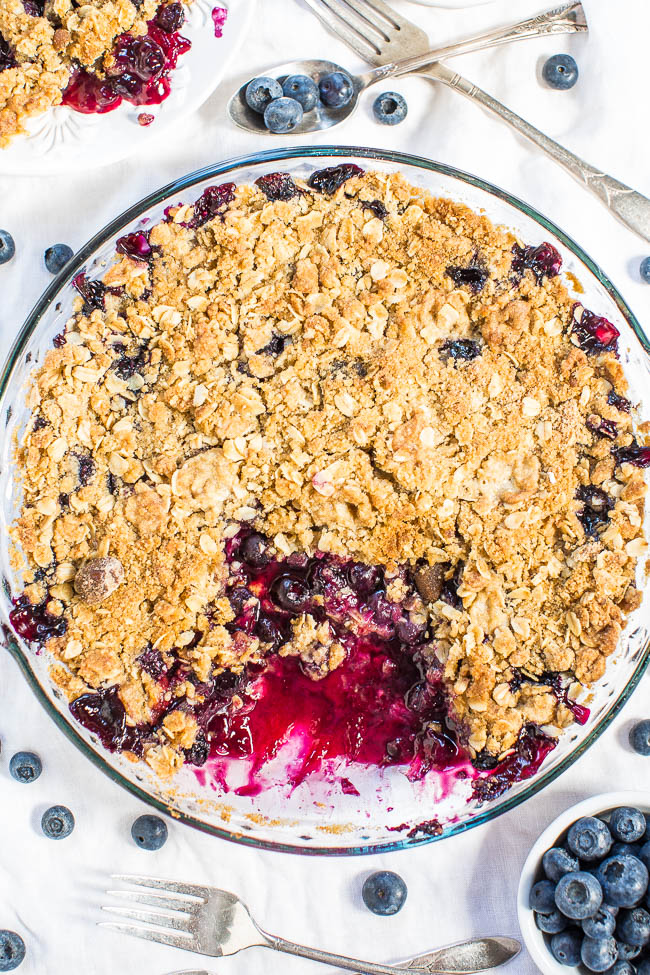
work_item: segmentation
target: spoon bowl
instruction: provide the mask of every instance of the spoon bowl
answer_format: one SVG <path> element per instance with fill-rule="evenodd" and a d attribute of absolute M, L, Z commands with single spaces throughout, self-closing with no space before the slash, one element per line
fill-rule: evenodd
<path fill-rule="evenodd" d="M 270 75 L 282 83 L 287 77 L 296 74 L 309 76 L 317 85 L 323 76 L 336 71 L 343 72 L 351 78 L 353 86 L 353 94 L 351 100 L 344 106 L 337 108 L 330 108 L 319 100 L 315 108 L 305 112 L 302 121 L 291 130 L 291 135 L 309 133 L 329 128 L 347 119 L 356 109 L 360 92 L 366 87 L 365 78 L 355 76 L 339 65 L 325 60 L 314 59 L 289 62 L 275 67 Z M 251 109 L 247 103 L 245 95 L 250 79 L 231 96 L 227 108 L 230 119 L 240 127 L 258 134 L 273 135 L 265 126 L 263 115 Z"/>

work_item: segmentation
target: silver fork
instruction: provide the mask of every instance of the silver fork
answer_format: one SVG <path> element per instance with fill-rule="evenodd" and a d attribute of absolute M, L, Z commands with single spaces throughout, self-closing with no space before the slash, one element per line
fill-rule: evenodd
<path fill-rule="evenodd" d="M 382 0 L 305 0 L 320 19 L 364 59 L 378 65 L 426 54 L 432 47 L 426 32 L 392 9 Z M 571 2 L 507 27 L 501 27 L 450 45 L 436 48 L 440 58 L 486 49 L 511 41 L 567 32 L 587 32 L 588 26 L 582 2 Z"/>
<path fill-rule="evenodd" d="M 531 141 L 580 181 L 599 198 L 616 217 L 645 240 L 650 242 L 650 199 L 583 160 L 533 126 L 486 92 L 441 62 L 437 62 L 416 71 L 461 93 L 479 104 Z M 407 44 L 408 55 L 424 54 L 430 47 L 429 39 L 417 26 L 392 10 L 384 0 L 305 0 L 323 23 L 369 63 L 382 66 L 394 60 L 396 48 L 390 45 Z"/>
<path fill-rule="evenodd" d="M 463 949 L 454 959 L 443 950 L 416 959 L 418 967 L 406 962 L 404 967 L 372 963 L 298 945 L 263 931 L 252 918 L 246 905 L 233 893 L 211 887 L 137 876 L 117 875 L 113 879 L 137 888 L 133 890 L 108 890 L 109 895 L 120 897 L 132 906 L 102 908 L 124 918 L 135 921 L 139 925 L 102 922 L 100 926 L 133 936 L 214 957 L 231 955 L 250 947 L 264 947 L 356 972 L 363 972 L 369 975 L 411 975 L 418 971 L 434 975 L 471 975 L 508 961 L 518 953 L 521 945 L 512 939 L 476 939 L 456 948 Z M 492 955 L 486 955 L 483 946 L 488 941 L 496 943 Z M 489 957 L 490 965 L 483 964 Z"/>

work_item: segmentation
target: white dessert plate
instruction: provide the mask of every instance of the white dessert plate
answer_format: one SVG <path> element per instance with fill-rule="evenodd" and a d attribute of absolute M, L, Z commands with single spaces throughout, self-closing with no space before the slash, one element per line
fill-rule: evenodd
<path fill-rule="evenodd" d="M 17 137 L 7 149 L 0 149 L 0 175 L 55 175 L 107 165 L 123 159 L 159 135 L 180 119 L 195 112 L 218 86 L 248 27 L 256 0 L 194 0 L 187 10 L 186 22 L 180 32 L 192 42 L 192 48 L 179 59 L 178 67 L 170 75 L 172 90 L 168 98 L 158 106 L 135 106 L 125 100 L 115 111 L 104 114 L 81 114 L 65 106 L 58 106 L 31 120 L 28 126 L 30 135 Z M 216 5 L 228 11 L 221 38 L 216 37 L 211 12 Z M 154 115 L 154 122 L 145 127 L 137 123 L 138 115 L 144 112 Z"/>
<path fill-rule="evenodd" d="M 411 2 L 426 6 L 450 9 L 461 9 L 494 3 L 494 0 L 411 0 Z"/>

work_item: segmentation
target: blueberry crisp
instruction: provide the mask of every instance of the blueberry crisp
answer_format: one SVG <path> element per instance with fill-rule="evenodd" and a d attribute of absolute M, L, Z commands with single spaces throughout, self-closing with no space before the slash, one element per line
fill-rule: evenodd
<path fill-rule="evenodd" d="M 162 221 L 119 239 L 115 261 L 97 281 L 78 274 L 76 309 L 32 379 L 30 423 L 16 450 L 23 505 L 14 527 L 16 565 L 25 581 L 12 613 L 14 629 L 27 641 L 52 653 L 54 679 L 68 696 L 72 713 L 108 747 L 145 761 L 160 775 L 222 759 L 245 759 L 262 767 L 294 736 L 303 742 L 291 775 L 299 782 L 329 759 L 402 767 L 411 779 L 465 763 L 483 800 L 534 772 L 564 729 L 589 715 L 575 697 L 603 676 L 627 617 L 642 601 L 634 579 L 647 550 L 642 528 L 648 429 L 635 423 L 613 324 L 575 302 L 560 279 L 561 256 L 548 242 L 532 248 L 460 204 L 433 197 L 396 174 L 368 173 L 348 163 L 314 173 L 306 183 L 275 172 L 250 185 L 210 186 L 194 204 L 169 207 Z"/>
<path fill-rule="evenodd" d="M 170 76 L 180 56 L 188 51 L 192 44 L 180 32 L 185 21 L 186 5 L 177 0 L 64 0 L 4 0 L 0 5 L 0 148 L 6 147 L 16 134 L 24 133 L 26 120 L 62 103 L 81 113 L 106 113 L 118 107 L 124 99 L 137 106 L 157 104 L 169 96 L 171 85 Z M 213 12 L 226 14 L 221 7 Z"/>

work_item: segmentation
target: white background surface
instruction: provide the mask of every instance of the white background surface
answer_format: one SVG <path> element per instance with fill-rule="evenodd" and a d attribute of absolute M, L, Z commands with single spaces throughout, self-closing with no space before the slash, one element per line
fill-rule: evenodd
<path fill-rule="evenodd" d="M 392 960 L 468 936 L 496 933 L 518 936 L 515 902 L 519 872 L 530 845 L 550 820 L 570 804 L 595 792 L 650 785 L 650 761 L 634 756 L 626 742 L 630 724 L 650 713 L 650 677 L 646 679 L 616 723 L 584 757 L 543 794 L 496 821 L 464 835 L 404 853 L 366 858 L 320 859 L 256 852 L 206 837 L 170 821 L 170 840 L 160 853 L 136 850 L 128 832 L 133 818 L 146 809 L 88 764 L 44 715 L 15 666 L 0 649 L 0 926 L 20 931 L 29 947 L 20 975 L 154 975 L 199 966 L 221 975 L 309 975 L 317 966 L 258 950 L 202 966 L 199 957 L 100 931 L 95 925 L 110 871 L 144 872 L 225 886 L 243 896 L 262 925 L 288 938 L 376 960 Z M 0 271 L 0 340 L 3 352 L 49 278 L 41 260 L 44 248 L 59 241 L 77 248 L 118 212 L 151 190 L 195 168 L 259 148 L 256 138 L 231 128 L 223 119 L 230 89 L 261 70 L 294 57 L 329 57 L 355 70 L 361 64 L 320 27 L 299 0 L 259 0 L 254 26 L 220 91 L 193 117 L 125 163 L 90 173 L 71 171 L 66 177 L 0 180 L 0 222 L 16 239 L 17 257 Z M 592 28 L 588 38 L 542 40 L 455 61 L 468 76 L 594 164 L 650 195 L 650 128 L 647 123 L 647 39 L 650 35 L 650 5 L 644 0 L 584 0 Z M 619 226 L 599 203 L 556 166 L 461 97 L 422 79 L 403 79 L 394 85 L 409 100 L 409 118 L 394 130 L 372 122 L 369 95 L 353 121 L 318 140 L 407 150 L 453 164 L 501 185 L 533 204 L 571 234 L 611 276 L 642 321 L 650 322 L 650 286 L 640 283 L 637 266 L 650 247 Z M 542 8 L 535 0 L 501 1 L 469 12 L 431 10 L 405 2 L 401 7 L 441 42 Z M 405 908 L 394 918 L 376 918 L 362 907 L 359 888 L 365 875 L 381 867 L 400 871 L 410 890 Z M 541 86 L 537 78 L 545 56 L 569 49 L 579 61 L 582 79 L 571 93 L 556 93 Z M 57 801 L 69 805 L 78 821 L 73 836 L 58 844 L 41 837 L 38 825 L 43 809 Z M 37 783 L 23 787 L 9 778 L 8 759 L 18 749 L 33 749 L 43 757 L 44 771 Z M 533 975 L 538 969 L 523 955 L 506 970 L 514 975 Z"/>

